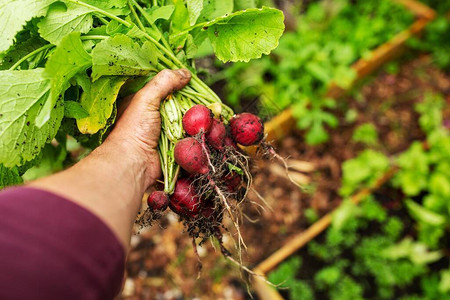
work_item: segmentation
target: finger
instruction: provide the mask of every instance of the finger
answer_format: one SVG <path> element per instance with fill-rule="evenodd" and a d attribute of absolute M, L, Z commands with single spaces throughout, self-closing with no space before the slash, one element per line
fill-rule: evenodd
<path fill-rule="evenodd" d="M 180 69 L 175 71 L 166 69 L 160 72 L 137 93 L 133 99 L 133 101 L 141 102 L 145 102 L 147 106 L 155 108 L 156 110 L 159 109 L 160 101 L 168 95 L 174 91 L 183 88 L 189 81 L 191 77 L 190 72 L 186 69 Z"/>

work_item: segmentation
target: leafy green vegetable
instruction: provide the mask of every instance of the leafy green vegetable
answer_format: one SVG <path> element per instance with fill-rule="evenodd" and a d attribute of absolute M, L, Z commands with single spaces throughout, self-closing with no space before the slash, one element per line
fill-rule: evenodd
<path fill-rule="evenodd" d="M 426 209 L 422 207 L 413 201 L 411 200 L 406 200 L 405 202 L 408 208 L 411 215 L 417 220 L 430 225 L 435 226 L 440 226 L 445 224 L 446 222 L 445 218 L 442 216 Z"/>
<path fill-rule="evenodd" d="M 343 173 L 342 186 L 339 193 L 344 196 L 348 196 L 355 192 L 361 185 L 365 185 L 369 186 L 375 182 L 389 167 L 390 163 L 387 157 L 381 153 L 371 150 L 366 150 L 357 156 L 359 157 L 344 162 L 342 166 Z"/>
<path fill-rule="evenodd" d="M 19 31 L 25 26 L 26 22 L 34 18 L 40 17 L 45 15 L 48 8 L 55 0 L 22 0 L 18 1 L 0 0 L 0 52 L 7 50 L 14 42 L 14 38 Z"/>
<path fill-rule="evenodd" d="M 68 118 L 81 119 L 89 116 L 89 113 L 83 108 L 79 102 L 71 101 L 65 101 L 64 104 L 64 116 Z"/>
<path fill-rule="evenodd" d="M 40 36 L 51 43 L 56 45 L 60 43 L 63 38 L 70 33 L 73 32 L 87 33 L 92 27 L 93 23 L 93 19 L 92 15 L 95 10 L 69 2 L 65 5 L 61 2 L 57 2 L 57 5 L 52 5 L 45 18 L 38 23 Z"/>
<path fill-rule="evenodd" d="M 354 142 L 360 142 L 365 144 L 369 146 L 373 146 L 377 144 L 378 140 L 378 134 L 376 128 L 373 124 L 367 123 L 356 128 L 353 134 L 352 139 Z"/>
<path fill-rule="evenodd" d="M 5 187 L 22 183 L 23 181 L 20 175 L 19 174 L 17 167 L 11 169 L 4 167 L 1 163 L 0 165 L 0 189 L 2 189 Z"/>
<path fill-rule="evenodd" d="M 25 182 L 34 180 L 51 174 L 62 170 L 64 166 L 63 162 L 66 159 L 67 153 L 66 149 L 61 145 L 55 147 L 49 144 L 44 147 L 42 152 L 42 156 L 38 163 L 34 166 L 26 171 L 22 176 Z"/>
<path fill-rule="evenodd" d="M 158 59 L 157 60 L 156 49 L 150 42 L 145 42 L 142 47 L 127 36 L 121 34 L 101 42 L 93 49 L 92 54 L 93 65 L 92 69 L 93 71 L 92 76 L 93 80 L 97 80 L 100 76 L 109 75 L 119 75 L 128 76 L 145 75 L 152 71 L 156 71 Z"/>
<path fill-rule="evenodd" d="M 17 165 L 21 165 L 37 156 L 44 145 L 49 142 L 56 134 L 63 115 L 62 101 L 58 101 L 55 106 L 50 112 L 49 120 L 40 128 L 36 125 L 36 118 L 42 110 L 45 103 L 50 101 L 50 95 L 51 83 L 49 79 L 45 78 L 44 69 L 40 69 L 17 71 L 0 71 L 0 163 L 7 167 L 13 167 Z"/>
<path fill-rule="evenodd" d="M 382 251 L 381 255 L 389 259 L 396 260 L 403 258 L 407 258 L 411 260 L 415 264 L 422 265 L 431 263 L 440 259 L 444 256 L 441 251 L 437 251 L 429 252 L 426 246 L 418 242 L 414 242 L 409 236 L 397 244 L 387 248 Z"/>
<path fill-rule="evenodd" d="M 196 24 L 197 20 L 199 17 L 203 9 L 203 0 L 187 0 L 187 7 L 189 14 L 189 22 L 191 26 Z"/>
<path fill-rule="evenodd" d="M 70 85 L 69 81 L 77 74 L 85 71 L 91 66 L 92 62 L 91 56 L 85 51 L 81 42 L 80 34 L 75 32 L 76 33 L 71 33 L 64 37 L 61 42 L 56 48 L 48 60 L 45 67 L 45 77 L 51 80 L 50 98 L 46 101 L 42 110 L 36 119 L 36 123 L 39 127 L 44 125 L 49 119 L 55 104 L 64 92 Z"/>
<path fill-rule="evenodd" d="M 121 87 L 125 82 L 127 78 L 115 76 L 115 77 L 107 76 L 109 77 L 102 77 L 94 82 L 90 88 L 83 93 L 80 101 L 81 105 L 89 114 L 87 117 L 77 119 L 77 124 L 81 133 L 86 134 L 94 134 L 106 126 L 107 122 L 111 115 L 115 101 Z"/>
<path fill-rule="evenodd" d="M 244 11 L 239 11 L 230 15 L 218 18 L 205 24 L 206 31 L 213 47 L 217 57 L 224 62 L 231 61 L 242 61 L 247 62 L 252 59 L 259 58 L 264 54 L 268 54 L 278 46 L 278 41 L 284 31 L 284 25 L 278 21 L 283 19 L 283 14 L 278 10 L 270 8 L 263 8 L 261 9 L 248 9 Z"/>
<path fill-rule="evenodd" d="M 202 22 L 206 22 L 212 19 L 213 19 L 224 16 L 233 12 L 233 7 L 234 5 L 233 0 L 203 0 L 203 6 L 204 8 L 201 13 L 199 17 L 199 21 Z M 242 10 L 250 7 L 244 7 L 246 8 L 241 8 Z"/>

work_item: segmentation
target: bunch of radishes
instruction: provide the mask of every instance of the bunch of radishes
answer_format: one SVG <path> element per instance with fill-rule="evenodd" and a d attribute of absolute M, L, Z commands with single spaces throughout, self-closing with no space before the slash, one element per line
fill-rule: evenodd
<path fill-rule="evenodd" d="M 234 223 L 234 206 L 243 199 L 251 179 L 249 170 L 248 158 L 237 145 L 247 146 L 259 144 L 264 136 L 264 125 L 257 116 L 250 113 L 244 113 L 236 115 L 229 120 L 222 120 L 220 114 L 217 118 L 207 106 L 197 104 L 193 106 L 185 112 L 182 118 L 182 126 L 187 137 L 177 141 L 173 150 L 174 161 L 183 169 L 178 174 L 172 195 L 163 191 L 155 191 L 148 198 L 148 209 L 152 216 L 156 215 L 160 216 L 168 207 L 182 218 L 185 223 L 191 236 L 207 238 L 212 235 L 217 235 L 217 231 L 222 221 L 223 211 L 227 211 Z"/>

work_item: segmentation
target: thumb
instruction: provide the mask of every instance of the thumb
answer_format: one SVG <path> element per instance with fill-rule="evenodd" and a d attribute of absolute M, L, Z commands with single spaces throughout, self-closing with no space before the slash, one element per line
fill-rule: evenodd
<path fill-rule="evenodd" d="M 147 108 L 151 109 L 158 110 L 161 100 L 166 98 L 170 94 L 176 90 L 183 88 L 189 81 L 191 77 L 190 73 L 187 69 L 171 70 L 166 69 L 160 72 L 139 91 L 134 95 L 132 102 L 143 103 Z"/>

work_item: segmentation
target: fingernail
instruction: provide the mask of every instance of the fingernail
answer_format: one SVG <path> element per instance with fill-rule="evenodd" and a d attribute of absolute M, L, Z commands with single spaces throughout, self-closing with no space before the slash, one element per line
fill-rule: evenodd
<path fill-rule="evenodd" d="M 188 70 L 184 69 L 179 69 L 175 71 L 178 72 L 179 76 L 180 75 L 185 79 L 190 77 L 190 72 Z"/>

